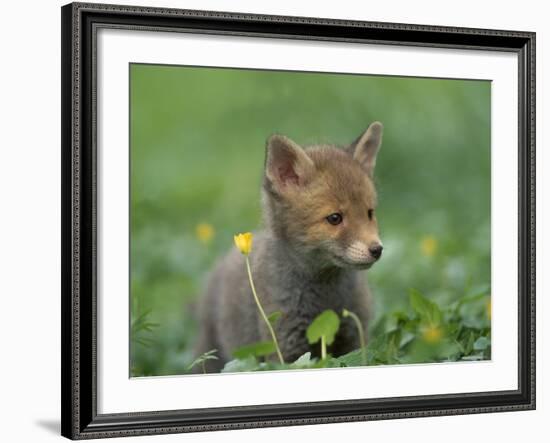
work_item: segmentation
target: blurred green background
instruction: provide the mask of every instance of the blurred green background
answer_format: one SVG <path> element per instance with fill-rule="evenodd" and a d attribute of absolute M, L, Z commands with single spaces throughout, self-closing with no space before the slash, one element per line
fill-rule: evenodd
<path fill-rule="evenodd" d="M 201 292 L 206 275 L 215 260 L 233 246 L 232 234 L 256 229 L 260 223 L 260 188 L 266 138 L 273 133 L 283 133 L 303 145 L 319 142 L 349 144 L 375 119 L 384 123 L 385 133 L 375 172 L 380 204 L 377 213 L 385 255 L 367 274 L 376 306 L 374 328 L 387 313 L 407 309 L 411 287 L 445 307 L 465 295 L 490 292 L 490 82 L 480 81 L 182 67 L 132 64 L 130 69 L 131 153 L 131 376 L 181 374 L 192 360 L 191 349 L 197 326 L 192 305 Z"/>

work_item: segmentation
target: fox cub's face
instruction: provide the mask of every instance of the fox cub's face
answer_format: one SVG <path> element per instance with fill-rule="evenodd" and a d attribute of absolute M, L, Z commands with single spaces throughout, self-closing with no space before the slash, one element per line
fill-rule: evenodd
<path fill-rule="evenodd" d="M 333 146 L 312 146 L 304 149 L 288 138 L 280 135 L 275 135 L 268 139 L 264 185 L 264 202 L 266 221 L 276 233 L 301 251 L 315 258 L 321 264 L 362 269 L 368 268 L 381 257 L 382 244 L 379 238 L 376 214 L 376 193 L 373 181 L 374 168 L 382 137 L 382 125 L 376 121 L 351 145 L 344 149 Z"/>

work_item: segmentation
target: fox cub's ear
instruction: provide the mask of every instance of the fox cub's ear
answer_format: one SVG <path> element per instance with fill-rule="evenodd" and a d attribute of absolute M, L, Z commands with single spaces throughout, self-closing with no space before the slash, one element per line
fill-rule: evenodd
<path fill-rule="evenodd" d="M 353 156 L 353 158 L 359 161 L 369 176 L 373 177 L 377 154 L 381 146 L 382 141 L 383 125 L 379 122 L 373 122 L 368 128 L 348 149 Z"/>
<path fill-rule="evenodd" d="M 286 137 L 281 135 L 273 135 L 268 139 L 267 143 L 265 169 L 265 176 L 278 191 L 283 191 L 288 185 L 302 186 L 308 182 L 314 169 L 313 162 L 303 149 L 293 141 Z"/>

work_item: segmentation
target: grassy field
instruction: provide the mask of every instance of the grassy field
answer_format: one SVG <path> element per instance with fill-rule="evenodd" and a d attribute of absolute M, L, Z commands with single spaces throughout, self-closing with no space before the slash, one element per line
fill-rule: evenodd
<path fill-rule="evenodd" d="M 190 350 L 197 328 L 191 307 L 201 292 L 206 275 L 216 258 L 233 246 L 233 233 L 255 230 L 260 225 L 260 189 L 266 138 L 273 133 L 282 133 L 302 144 L 325 142 L 344 144 L 351 142 L 375 119 L 385 124 L 384 142 L 377 161 L 376 179 L 379 195 L 378 218 L 385 255 L 367 274 L 377 307 L 372 327 L 372 364 L 488 358 L 490 354 L 490 82 L 451 80 L 178 67 L 133 64 L 130 71 L 131 79 L 131 372 L 133 376 L 183 374 L 192 360 Z M 439 343 L 436 354 L 427 354 L 421 343 Z M 437 325 L 423 321 L 434 313 L 429 309 L 439 311 Z"/>

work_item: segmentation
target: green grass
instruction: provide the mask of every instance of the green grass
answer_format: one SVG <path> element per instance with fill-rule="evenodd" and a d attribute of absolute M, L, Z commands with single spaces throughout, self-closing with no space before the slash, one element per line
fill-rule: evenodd
<path fill-rule="evenodd" d="M 467 332 L 475 328 L 474 339 L 467 334 L 458 339 L 467 352 L 456 351 L 452 356 L 486 355 L 473 349 L 473 340 L 491 335 L 485 308 L 490 295 L 490 82 L 344 75 L 132 65 L 131 74 L 131 373 L 136 376 L 186 373 L 195 356 L 190 351 L 197 328 L 192 308 L 203 287 L 205 276 L 216 259 L 232 247 L 232 234 L 252 230 L 260 225 L 260 189 L 266 138 L 273 133 L 282 133 L 303 144 L 325 142 L 344 144 L 351 142 L 375 119 L 385 123 L 384 142 L 377 161 L 376 179 L 379 198 L 377 213 L 384 250 L 383 258 L 367 274 L 374 296 L 376 314 L 371 325 L 369 350 L 396 340 L 395 327 L 402 336 L 407 330 L 421 338 L 424 333 L 410 300 L 412 288 L 437 305 L 442 313 L 442 326 L 448 339 L 456 333 L 446 328 L 452 326 Z M 411 341 L 393 353 L 380 351 L 373 364 L 397 363 L 412 360 L 416 352 Z M 207 226 L 209 232 L 196 233 L 199 223 Z M 453 306 L 464 299 L 459 312 L 452 313 Z"/>
<path fill-rule="evenodd" d="M 267 348 L 263 342 L 255 346 L 250 345 L 234 354 L 235 359 L 227 363 L 222 372 L 262 371 L 267 370 L 347 367 L 392 364 L 432 363 L 487 360 L 491 358 L 490 299 L 485 291 L 462 297 L 447 307 L 443 308 L 417 291 L 410 290 L 410 312 L 397 311 L 384 315 L 373 329 L 373 338 L 365 348 L 355 350 L 345 355 L 337 357 L 327 356 L 320 359 L 312 358 L 310 351 L 293 362 L 277 363 L 261 357 L 272 354 L 273 350 L 269 347 L 268 352 L 257 352 Z M 338 330 L 338 314 L 329 310 L 323 312 L 310 326 L 308 333 L 321 335 L 320 328 L 332 335 Z M 331 314 L 331 320 L 337 324 L 326 325 L 327 314 Z M 334 335 L 330 336 L 326 344 L 331 344 Z M 205 358 L 212 358 L 212 352 L 205 354 Z M 325 323 L 319 327 L 319 320 Z"/>

